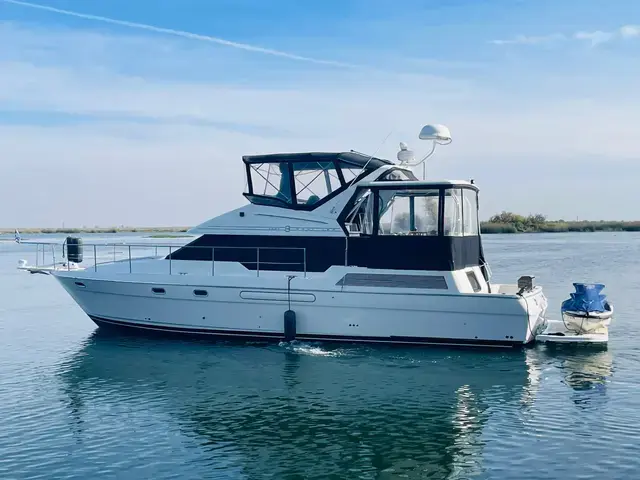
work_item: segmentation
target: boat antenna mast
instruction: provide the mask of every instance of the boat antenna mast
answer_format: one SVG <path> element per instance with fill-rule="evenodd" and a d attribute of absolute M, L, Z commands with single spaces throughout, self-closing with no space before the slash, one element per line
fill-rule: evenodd
<path fill-rule="evenodd" d="M 436 149 L 437 145 L 449 145 L 452 141 L 449 129 L 443 125 L 435 124 L 433 125 L 425 125 L 421 130 L 419 136 L 420 140 L 432 140 L 432 147 L 430 151 L 418 161 L 415 160 L 415 155 L 413 151 L 409 149 L 406 143 L 400 141 L 400 149 L 396 155 L 400 165 L 413 168 L 422 164 L 423 168 L 423 180 L 426 180 L 426 160 L 432 156 Z"/>

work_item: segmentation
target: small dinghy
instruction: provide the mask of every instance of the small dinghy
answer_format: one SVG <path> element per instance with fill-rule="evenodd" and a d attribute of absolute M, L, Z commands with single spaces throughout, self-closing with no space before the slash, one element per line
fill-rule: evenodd
<path fill-rule="evenodd" d="M 613 316 L 613 306 L 601 292 L 606 285 L 602 284 L 573 283 L 576 292 L 570 293 L 570 298 L 564 301 L 561 306 L 561 312 L 562 320 L 549 320 L 545 329 L 542 334 L 536 336 L 536 341 L 563 343 L 608 343 L 608 329 Z"/>

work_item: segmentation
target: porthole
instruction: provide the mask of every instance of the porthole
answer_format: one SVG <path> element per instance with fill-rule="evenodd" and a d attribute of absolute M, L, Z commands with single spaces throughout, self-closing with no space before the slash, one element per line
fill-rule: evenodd
<path fill-rule="evenodd" d="M 155 287 L 151 289 L 154 294 L 163 295 L 166 293 L 164 288 L 161 288 Z"/>
<path fill-rule="evenodd" d="M 87 286 L 84 283 L 77 281 L 76 280 L 75 285 L 81 288 L 85 288 Z"/>
<path fill-rule="evenodd" d="M 197 289 L 193 291 L 194 295 L 200 297 L 204 297 L 208 296 L 208 292 L 205 290 L 199 289 Z"/>

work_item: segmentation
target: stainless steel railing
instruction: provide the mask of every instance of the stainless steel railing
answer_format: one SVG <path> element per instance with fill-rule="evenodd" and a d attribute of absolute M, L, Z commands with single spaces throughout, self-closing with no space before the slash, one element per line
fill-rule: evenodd
<path fill-rule="evenodd" d="M 201 251 L 211 250 L 211 260 L 191 260 L 199 262 L 207 262 L 211 264 L 211 268 L 207 269 L 211 276 L 216 275 L 216 262 L 234 262 L 254 266 L 257 277 L 262 272 L 271 270 L 288 271 L 302 271 L 306 278 L 307 272 L 307 261 L 306 248 L 300 247 L 255 247 L 233 246 L 217 246 L 213 247 L 194 245 L 143 243 L 82 243 L 83 262 L 86 266 L 85 254 L 90 253 L 89 258 L 92 262 L 85 269 L 92 268 L 95 272 L 102 266 L 118 263 L 128 263 L 128 273 L 135 273 L 134 261 L 147 258 L 164 259 L 167 263 L 166 273 L 174 274 L 176 262 L 189 261 L 189 259 L 176 259 L 172 257 L 179 248 L 185 250 L 194 249 Z M 36 245 L 35 267 L 54 266 L 58 265 L 62 268 L 73 269 L 68 259 L 69 244 L 64 243 L 36 242 L 28 241 L 20 244 Z M 300 252 L 300 260 L 288 262 L 269 260 L 269 251 L 285 251 Z M 216 261 L 216 252 L 220 253 L 224 251 L 232 251 L 255 252 L 254 255 L 243 255 L 241 260 L 221 260 L 219 255 Z M 143 255 L 135 255 L 141 251 Z M 277 266 L 282 267 L 273 269 Z"/>

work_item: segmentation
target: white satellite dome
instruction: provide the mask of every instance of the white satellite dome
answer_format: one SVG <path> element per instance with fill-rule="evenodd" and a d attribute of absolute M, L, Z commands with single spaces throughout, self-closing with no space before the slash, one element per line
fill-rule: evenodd
<path fill-rule="evenodd" d="M 437 124 L 427 125 L 423 126 L 420 132 L 419 137 L 420 140 L 431 140 L 435 141 L 439 143 L 443 142 L 448 143 L 452 140 L 449 128 L 443 125 Z"/>

